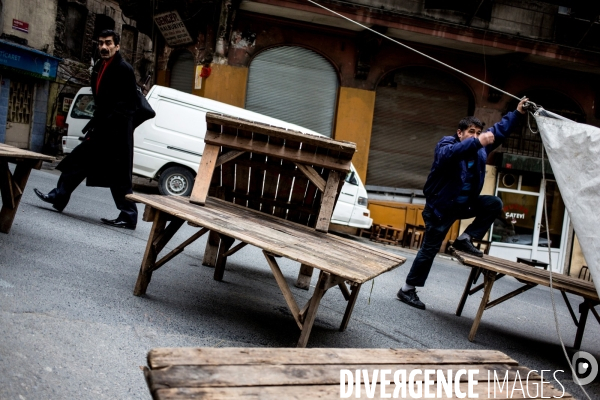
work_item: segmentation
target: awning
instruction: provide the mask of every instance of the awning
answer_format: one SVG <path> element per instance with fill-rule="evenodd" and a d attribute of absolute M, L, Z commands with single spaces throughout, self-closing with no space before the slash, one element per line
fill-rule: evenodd
<path fill-rule="evenodd" d="M 0 40 L 0 69 L 13 71 L 40 79 L 56 80 L 58 64 L 62 59 L 50 55 L 41 51 L 4 40 Z"/>

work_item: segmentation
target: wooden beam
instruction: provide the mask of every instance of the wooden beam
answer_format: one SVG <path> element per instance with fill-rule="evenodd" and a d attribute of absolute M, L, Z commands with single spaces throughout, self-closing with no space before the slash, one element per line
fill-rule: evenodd
<path fill-rule="evenodd" d="M 336 171 L 330 171 L 328 176 L 327 185 L 323 193 L 322 198 L 321 205 L 315 228 L 318 231 L 327 233 L 335 204 L 338 186 L 341 178 L 341 173 Z"/>
<path fill-rule="evenodd" d="M 241 242 L 235 246 L 225 253 L 224 254 L 225 258 L 234 254 L 238 251 L 240 250 L 248 244 L 249 243 Z"/>
<path fill-rule="evenodd" d="M 273 157 L 295 162 L 328 168 L 346 173 L 350 170 L 351 160 L 335 158 L 325 154 L 314 153 L 308 154 L 302 152 L 302 151 L 266 142 L 256 141 L 250 138 L 229 136 L 218 133 L 207 131 L 205 138 L 206 145 L 221 146 L 232 149 L 258 153 Z M 202 159 L 203 161 L 206 154 L 206 147 Z"/>
<path fill-rule="evenodd" d="M 178 246 L 158 261 L 149 269 L 153 272 L 158 269 L 173 258 L 182 252 L 189 245 L 205 234 L 208 230 L 207 228 L 203 228 L 197 232 Z"/>
<path fill-rule="evenodd" d="M 201 160 L 190 199 L 190 202 L 196 204 L 201 205 L 205 204 L 206 199 L 214 171 L 216 162 L 220 151 L 220 147 L 206 144 Z"/>
<path fill-rule="evenodd" d="M 236 158 L 245 153 L 245 151 L 230 151 L 218 157 L 216 161 L 215 167 L 217 167 Z"/>
<path fill-rule="evenodd" d="M 331 150 L 339 151 L 347 153 L 351 156 L 356 152 L 356 144 L 352 142 L 335 140 L 327 137 L 307 134 L 264 124 L 260 124 L 255 122 L 211 113 L 207 113 L 206 118 L 207 124 L 213 123 L 217 125 L 222 125 L 235 128 L 236 129 L 249 131 L 288 140 L 292 140 L 303 143 L 309 144 Z"/>
<path fill-rule="evenodd" d="M 299 170 L 322 192 L 324 192 L 326 184 L 325 180 L 310 166 L 298 163 L 295 163 Z"/>
<path fill-rule="evenodd" d="M 276 261 L 274 256 L 263 250 L 263 253 L 272 271 L 276 281 L 293 316 L 299 328 L 303 330 L 303 325 L 299 317 L 300 311 L 291 291 L 288 286 L 286 281 Z"/>

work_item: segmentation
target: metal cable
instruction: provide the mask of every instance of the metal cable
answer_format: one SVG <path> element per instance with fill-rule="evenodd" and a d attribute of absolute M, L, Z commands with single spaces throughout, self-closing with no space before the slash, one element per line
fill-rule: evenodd
<path fill-rule="evenodd" d="M 344 19 L 376 34 L 401 46 L 433 61 L 453 70 L 478 82 L 496 90 L 513 98 L 518 100 L 522 99 L 512 94 L 498 88 L 486 82 L 464 72 L 432 57 L 413 48 L 372 29 L 341 14 L 326 7 L 321 5 L 313 0 L 305 0 L 323 9 Z"/>

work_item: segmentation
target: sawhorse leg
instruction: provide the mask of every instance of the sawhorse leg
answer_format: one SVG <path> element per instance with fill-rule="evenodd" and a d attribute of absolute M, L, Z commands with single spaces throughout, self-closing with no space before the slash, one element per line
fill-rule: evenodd
<path fill-rule="evenodd" d="M 21 198 L 31 171 L 34 168 L 39 169 L 41 166 L 41 161 L 37 160 L 31 160 L 19 162 L 16 166 L 14 174 L 11 174 L 7 161 L 0 160 L 0 192 L 2 199 L 2 207 L 0 211 L 0 232 L 5 233 L 9 233 L 16 215 Z"/>
<path fill-rule="evenodd" d="M 301 265 L 298 277 L 295 286 L 301 289 L 308 290 L 309 290 L 311 280 L 313 273 L 313 267 L 303 264 L 301 264 Z"/>
<path fill-rule="evenodd" d="M 228 252 L 235 239 L 225 235 L 219 234 L 220 239 L 220 243 L 217 255 L 214 274 L 214 280 L 222 281 L 224 273 L 227 257 L 226 253 Z"/>
<path fill-rule="evenodd" d="M 353 283 L 351 285 L 351 291 L 349 295 L 343 290 L 348 288 L 346 288 L 346 284 L 342 282 L 340 285 L 340 287 L 343 285 L 342 293 L 348 302 L 342 322 L 339 330 L 342 332 L 346 329 L 359 293 L 360 289 L 362 285 L 361 284 Z"/>
<path fill-rule="evenodd" d="M 486 308 L 496 276 L 496 273 L 492 271 L 484 271 L 484 290 L 482 299 L 478 310 L 476 315 L 470 332 L 468 337 L 469 341 L 473 341 L 479 326 L 483 313 Z"/>
<path fill-rule="evenodd" d="M 574 349 L 580 349 L 582 340 L 586 325 L 589 311 L 591 311 L 600 324 L 600 318 L 594 308 L 600 303 L 585 299 L 579 306 L 579 311 L 580 315 L 579 319 L 577 319 L 570 303 L 564 291 L 561 291 L 561 293 L 569 311 L 572 318 L 574 322 L 577 327 L 576 337 L 573 345 Z"/>

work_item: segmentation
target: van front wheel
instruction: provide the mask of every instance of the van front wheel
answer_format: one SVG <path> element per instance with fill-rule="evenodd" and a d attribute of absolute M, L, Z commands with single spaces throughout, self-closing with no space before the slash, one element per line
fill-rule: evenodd
<path fill-rule="evenodd" d="M 190 196 L 191 194 L 194 182 L 194 175 L 188 170 L 181 167 L 170 167 L 161 173 L 158 187 L 160 194 L 165 195 L 186 196 Z"/>

